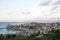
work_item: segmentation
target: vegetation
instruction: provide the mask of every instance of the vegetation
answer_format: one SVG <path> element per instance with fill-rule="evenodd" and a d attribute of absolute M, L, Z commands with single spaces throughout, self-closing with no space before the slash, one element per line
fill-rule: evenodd
<path fill-rule="evenodd" d="M 0 37 L 0 40 L 60 40 L 60 30 L 56 30 L 54 33 L 42 36 L 43 37 L 37 37 L 33 35 L 32 35 L 28 37 L 24 36 L 20 36 L 12 37 L 8 37 L 6 38 Z"/>

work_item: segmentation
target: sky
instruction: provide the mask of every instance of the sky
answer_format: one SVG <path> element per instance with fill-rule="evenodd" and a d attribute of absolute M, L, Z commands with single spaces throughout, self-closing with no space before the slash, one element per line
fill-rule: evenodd
<path fill-rule="evenodd" d="M 35 20 L 56 20 L 60 19 L 60 0 L 0 0 L 0 22 L 18 22 L 22 21 Z"/>

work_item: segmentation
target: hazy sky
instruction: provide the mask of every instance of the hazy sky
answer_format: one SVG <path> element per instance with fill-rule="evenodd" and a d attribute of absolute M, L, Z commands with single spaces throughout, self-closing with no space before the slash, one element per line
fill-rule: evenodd
<path fill-rule="evenodd" d="M 35 20 L 46 20 L 59 19 L 60 17 L 60 0 L 0 0 L 0 20 L 1 22 L 6 21 L 4 22 L 8 21 L 6 22 L 10 21 L 8 22 L 15 21 L 22 21 Z"/>

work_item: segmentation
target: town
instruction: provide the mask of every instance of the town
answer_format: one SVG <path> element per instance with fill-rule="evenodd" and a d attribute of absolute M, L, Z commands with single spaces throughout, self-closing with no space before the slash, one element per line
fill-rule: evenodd
<path fill-rule="evenodd" d="M 33 22 L 29 23 L 25 23 L 20 25 L 12 25 L 8 24 L 7 27 L 8 28 L 13 29 L 17 29 L 21 31 L 15 34 L 17 35 L 21 35 L 26 36 L 34 35 L 32 34 L 39 35 L 37 36 L 38 38 L 40 34 L 40 37 L 42 35 L 43 37 L 43 34 L 51 34 L 55 31 L 53 30 L 60 30 L 60 23 L 59 22 L 53 23 L 42 23 Z"/>

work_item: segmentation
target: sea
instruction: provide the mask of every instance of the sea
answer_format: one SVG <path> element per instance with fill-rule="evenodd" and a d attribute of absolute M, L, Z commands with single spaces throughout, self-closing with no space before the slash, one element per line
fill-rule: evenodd
<path fill-rule="evenodd" d="M 15 33 L 20 32 L 20 30 L 16 30 L 8 29 L 5 28 L 8 24 L 13 25 L 19 25 L 24 23 L 22 22 L 0 22 L 0 34 L 17 34 Z"/>

